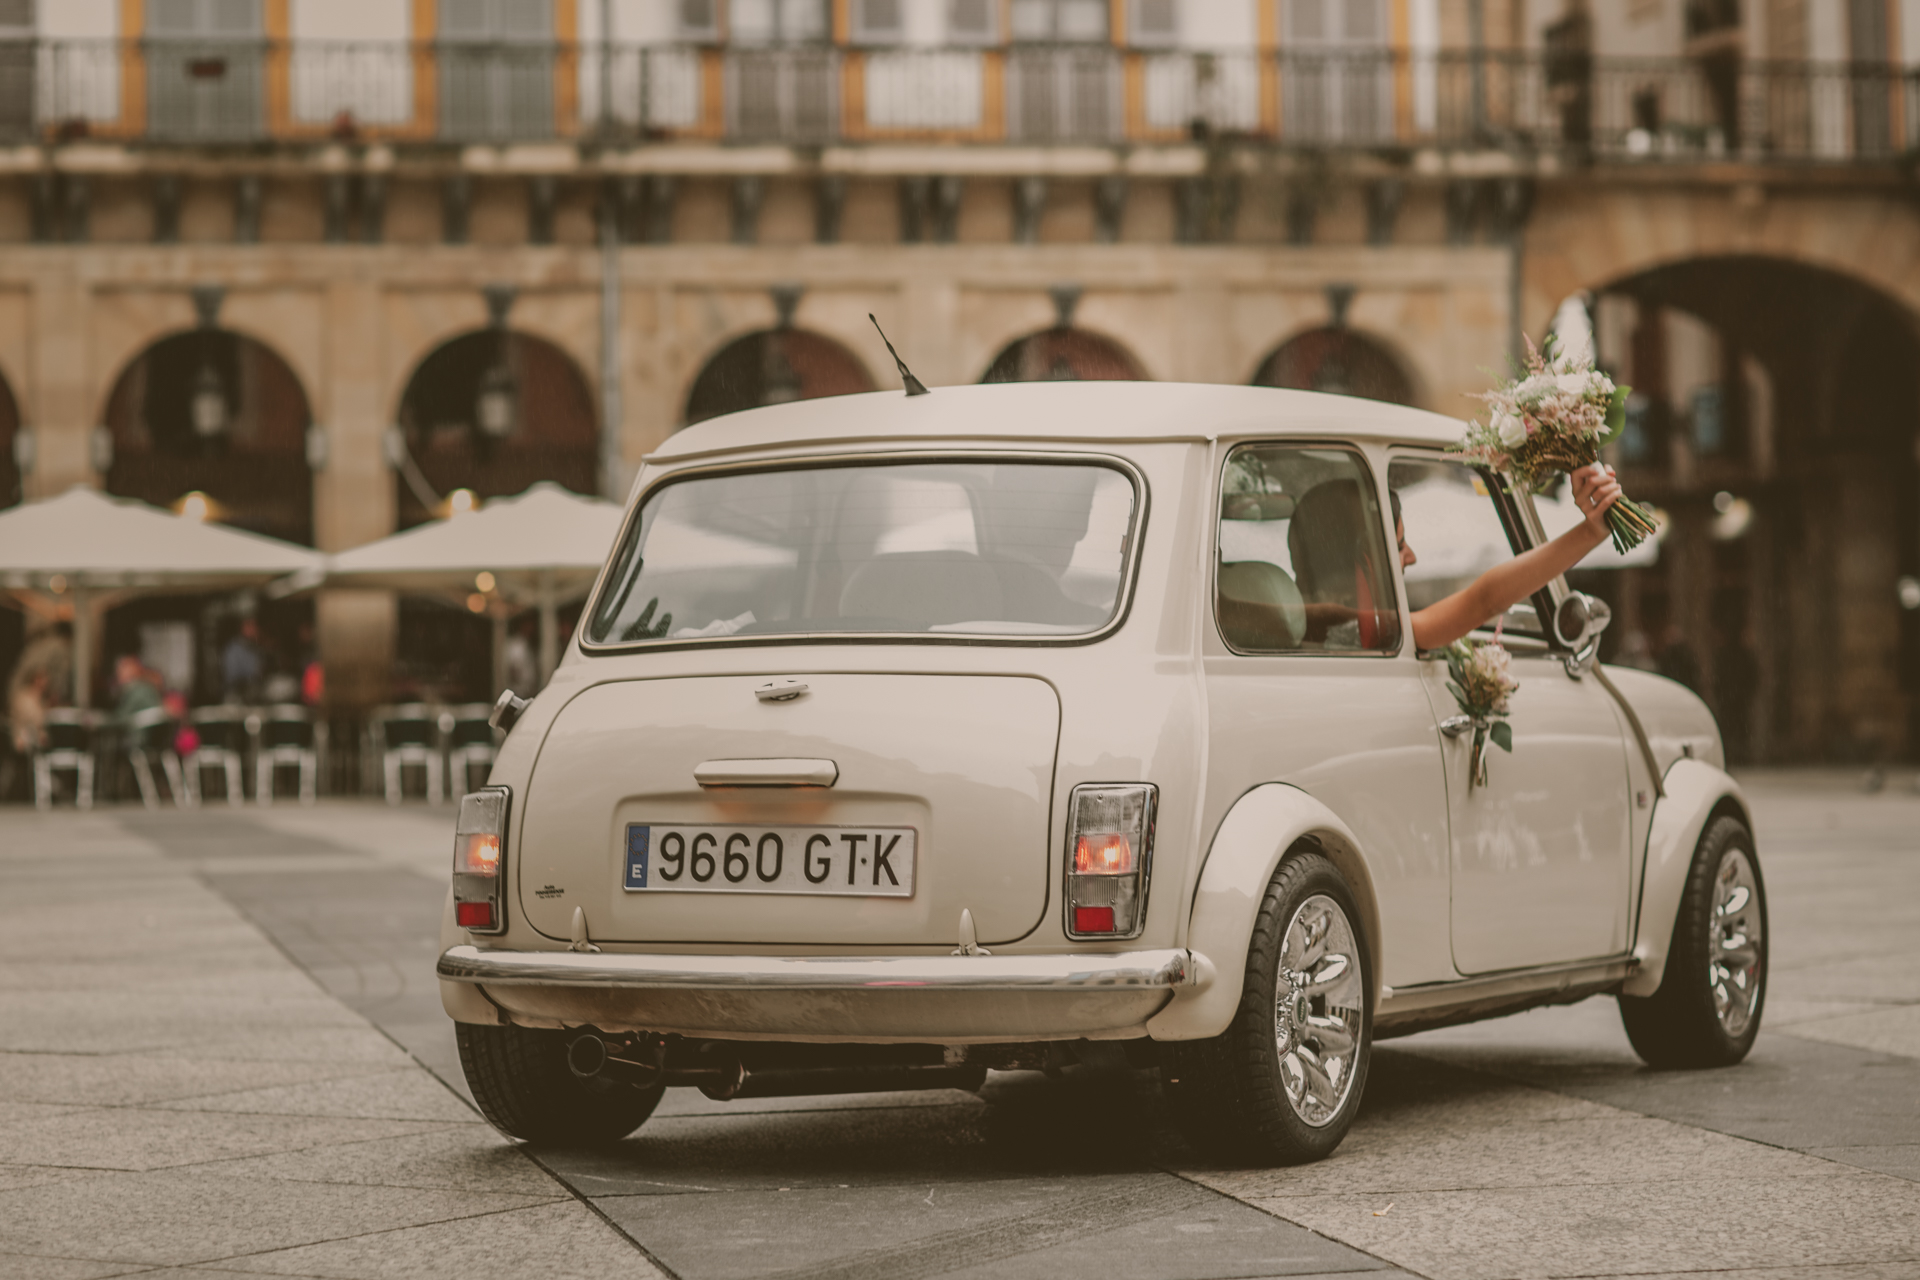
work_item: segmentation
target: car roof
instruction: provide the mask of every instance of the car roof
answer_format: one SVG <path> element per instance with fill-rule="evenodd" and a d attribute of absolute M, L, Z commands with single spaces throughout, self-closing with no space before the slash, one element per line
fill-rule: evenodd
<path fill-rule="evenodd" d="M 751 409 L 711 419 L 678 431 L 646 458 L 656 464 L 748 451 L 856 443 L 908 443 L 919 440 L 1042 443 L 1204 442 L 1208 439 L 1281 436 L 1356 439 L 1447 445 L 1460 441 L 1463 422 L 1434 413 L 1351 396 L 1250 386 L 1154 382 L 1089 381 L 985 384 L 941 387 L 924 396 L 909 397 L 898 391 L 819 398 Z"/>

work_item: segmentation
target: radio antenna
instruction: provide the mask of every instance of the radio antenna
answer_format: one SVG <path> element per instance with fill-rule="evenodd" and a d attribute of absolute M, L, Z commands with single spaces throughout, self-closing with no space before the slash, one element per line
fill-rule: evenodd
<path fill-rule="evenodd" d="M 910 370 L 897 352 L 871 312 L 869 317 L 895 363 L 901 378 L 905 393 L 909 397 L 930 394 L 929 390 Z"/>

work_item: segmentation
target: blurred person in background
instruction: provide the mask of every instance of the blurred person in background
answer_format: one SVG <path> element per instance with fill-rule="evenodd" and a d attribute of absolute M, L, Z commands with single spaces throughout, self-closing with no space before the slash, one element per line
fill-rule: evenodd
<path fill-rule="evenodd" d="M 61 621 L 39 631 L 27 641 L 8 681 L 8 712 L 15 748 L 24 754 L 37 748 L 42 742 L 47 708 L 71 704 L 74 655 L 71 623 Z"/>
<path fill-rule="evenodd" d="M 302 622 L 298 634 L 298 647 L 300 667 L 300 701 L 310 708 L 315 708 L 325 701 L 325 682 L 324 669 L 319 659 L 313 624 Z"/>
<path fill-rule="evenodd" d="M 229 703 L 242 704 L 250 702 L 257 696 L 263 673 L 263 658 L 259 643 L 259 628 L 255 619 L 248 617 L 241 622 L 239 629 L 223 650 L 221 663 L 223 700 Z"/>
<path fill-rule="evenodd" d="M 535 653 L 530 633 L 533 629 L 531 617 L 524 616 L 514 622 L 507 637 L 503 662 L 505 686 L 523 694 L 537 689 L 538 683 Z"/>
<path fill-rule="evenodd" d="M 113 712 L 114 719 L 123 723 L 142 713 L 164 705 L 164 677 L 157 670 L 147 667 L 136 654 L 123 654 L 116 660 L 115 669 L 117 696 Z"/>

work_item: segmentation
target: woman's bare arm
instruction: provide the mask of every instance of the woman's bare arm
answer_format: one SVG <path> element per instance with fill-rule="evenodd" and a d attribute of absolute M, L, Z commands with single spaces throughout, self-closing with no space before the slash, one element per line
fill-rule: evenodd
<path fill-rule="evenodd" d="M 1605 513 L 1623 493 L 1611 469 L 1598 464 L 1573 475 L 1575 502 L 1588 516 L 1581 524 L 1546 543 L 1487 571 L 1465 588 L 1412 614 L 1412 631 L 1417 649 L 1442 649 L 1533 594 L 1580 561 L 1610 536 Z"/>

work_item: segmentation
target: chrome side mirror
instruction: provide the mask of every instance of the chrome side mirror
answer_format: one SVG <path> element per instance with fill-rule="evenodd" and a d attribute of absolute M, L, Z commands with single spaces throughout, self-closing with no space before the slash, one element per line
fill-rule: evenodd
<path fill-rule="evenodd" d="M 530 703 L 530 699 L 522 698 L 516 695 L 510 688 L 502 691 L 497 699 L 487 721 L 491 727 L 503 733 L 509 733 L 521 715 Z"/>
<path fill-rule="evenodd" d="M 1564 599 L 1555 612 L 1553 625 L 1556 638 L 1569 652 L 1566 660 L 1569 674 L 1577 676 L 1589 666 L 1597 655 L 1599 638 L 1611 622 L 1611 609 L 1604 601 L 1578 592 L 1572 592 Z"/>

